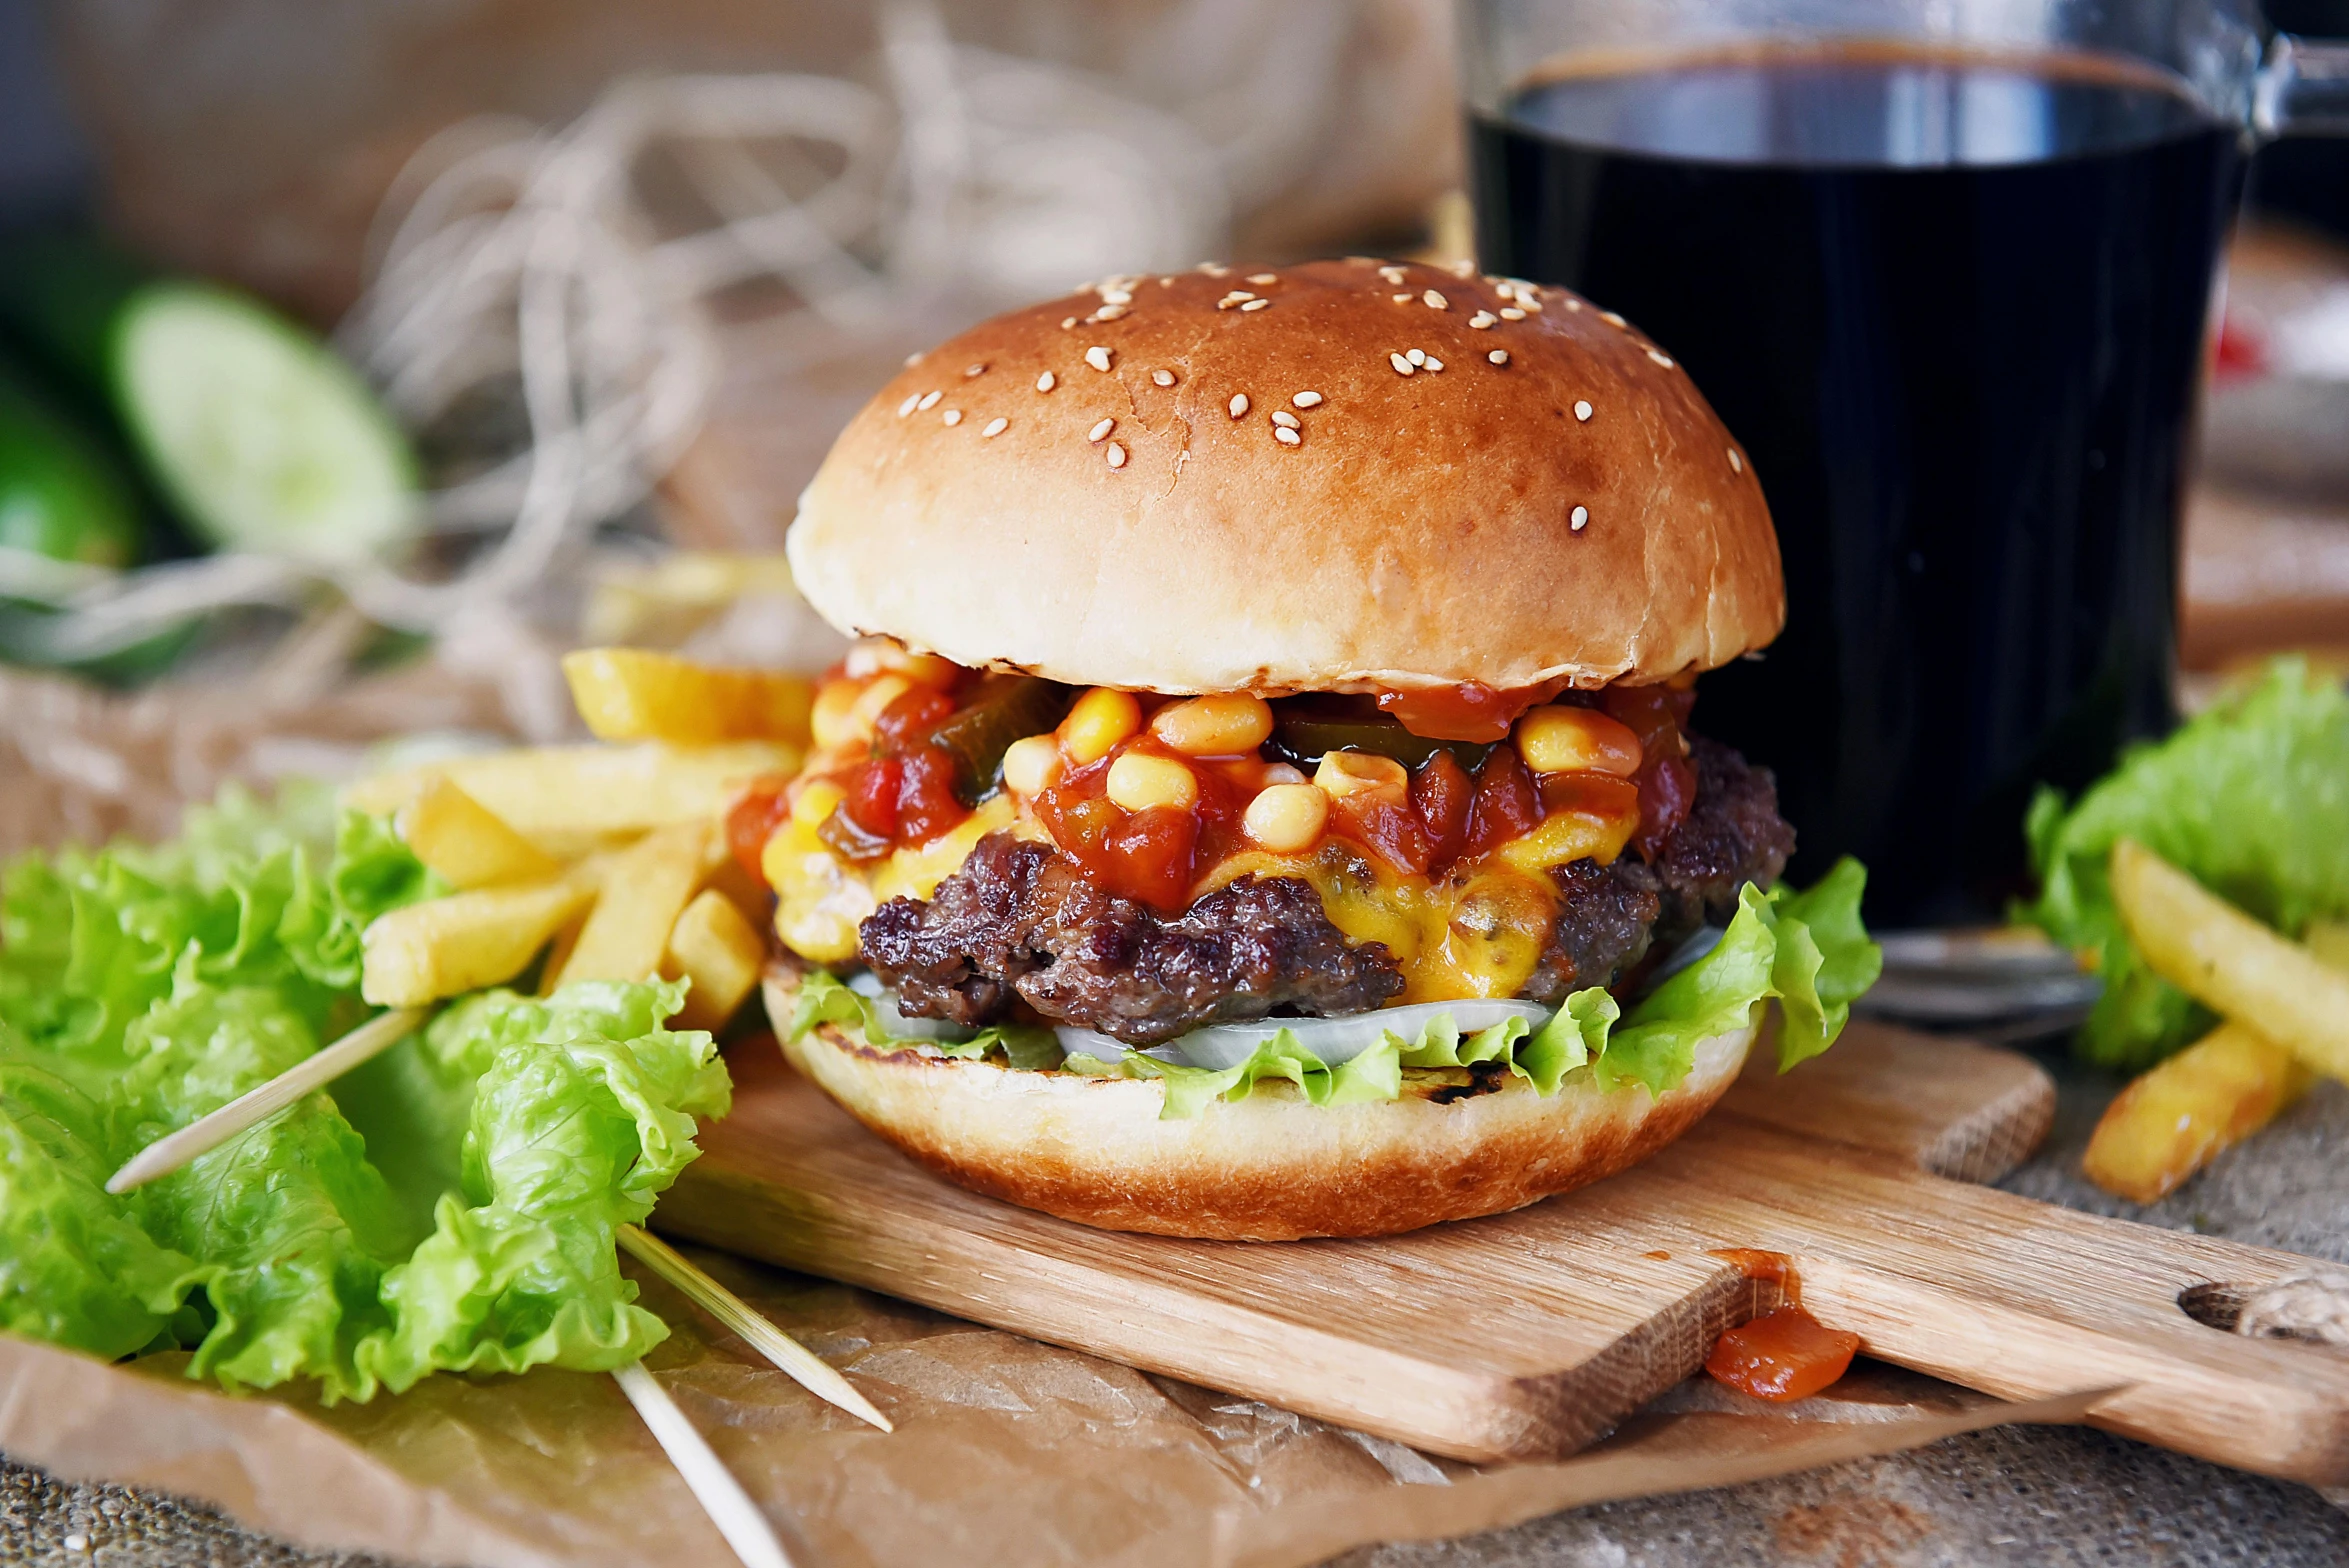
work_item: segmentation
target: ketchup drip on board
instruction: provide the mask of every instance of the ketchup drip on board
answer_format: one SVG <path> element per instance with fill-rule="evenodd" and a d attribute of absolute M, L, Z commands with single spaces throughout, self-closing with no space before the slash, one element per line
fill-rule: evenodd
<path fill-rule="evenodd" d="M 1811 1396 L 1843 1376 L 1860 1345 L 1859 1335 L 1823 1326 L 1801 1307 L 1799 1278 L 1784 1254 L 1748 1249 L 1724 1249 L 1710 1254 L 1733 1264 L 1751 1280 L 1780 1285 L 1784 1304 L 1775 1310 L 1722 1333 L 1704 1367 L 1715 1380 L 1749 1395 L 1774 1402 L 1787 1402 Z"/>

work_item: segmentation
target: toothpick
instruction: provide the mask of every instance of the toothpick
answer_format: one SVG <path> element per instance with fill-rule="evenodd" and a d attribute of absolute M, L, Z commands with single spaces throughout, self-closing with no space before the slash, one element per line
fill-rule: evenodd
<path fill-rule="evenodd" d="M 658 1237 L 635 1225 L 623 1224 L 616 1233 L 621 1247 L 758 1351 L 808 1391 L 888 1433 L 893 1425 L 837 1370 L 803 1346 Z"/>
<path fill-rule="evenodd" d="M 411 1007 L 384 1012 L 287 1071 L 152 1144 L 130 1159 L 105 1183 L 107 1192 L 119 1195 L 171 1173 L 234 1138 L 412 1034 L 430 1014 L 429 1008 Z"/>
<path fill-rule="evenodd" d="M 704 1510 L 745 1568 L 792 1568 L 791 1561 L 767 1517 L 722 1462 L 672 1398 L 639 1361 L 632 1361 L 611 1374 Z"/>

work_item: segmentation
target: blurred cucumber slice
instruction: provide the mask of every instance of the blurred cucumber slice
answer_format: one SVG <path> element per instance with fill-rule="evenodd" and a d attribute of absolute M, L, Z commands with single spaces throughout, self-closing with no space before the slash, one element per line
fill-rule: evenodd
<path fill-rule="evenodd" d="M 87 234 L 24 235 L 0 247 L 0 324 L 96 414 L 117 427 L 152 488 L 200 543 L 334 562 L 376 550 L 412 528 L 417 515 L 415 460 L 405 439 L 352 369 L 309 332 L 243 295 L 201 283 L 160 279 L 104 241 Z"/>
<path fill-rule="evenodd" d="M 416 470 L 408 446 L 359 377 L 325 346 L 249 300 L 202 284 L 157 283 L 132 293 L 114 330 L 113 379 L 118 412 L 160 487 L 196 533 L 218 546 L 324 561 L 349 560 L 380 549 L 411 529 L 415 519 Z"/>

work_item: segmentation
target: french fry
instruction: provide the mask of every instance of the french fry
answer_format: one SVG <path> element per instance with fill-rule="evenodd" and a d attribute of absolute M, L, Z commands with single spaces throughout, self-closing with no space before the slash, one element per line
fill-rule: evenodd
<path fill-rule="evenodd" d="M 713 824 L 689 821 L 658 829 L 610 859 L 599 898 L 567 959 L 560 968 L 557 986 L 585 980 L 643 981 L 657 973 L 675 923 L 710 868 Z"/>
<path fill-rule="evenodd" d="M 2328 966 L 2302 945 L 2289 941 L 2201 887 L 2196 881 L 2132 840 L 2116 842 L 2110 860 L 2112 895 L 2137 951 L 2154 971 L 2226 1018 L 2245 1024 L 2328 1077 L 2349 1078 L 2349 975 Z"/>
<path fill-rule="evenodd" d="M 2082 1162 L 2082 1173 L 2104 1190 L 2139 1203 L 2150 1203 L 2167 1194 L 2225 1149 L 2264 1126 L 2305 1091 L 2313 1076 L 2291 1053 L 2242 1024 L 2229 1021 L 2135 1079 L 2112 1101 L 2095 1129 Z"/>
<path fill-rule="evenodd" d="M 458 758 L 360 781 L 346 788 L 342 799 L 357 809 L 373 813 L 393 813 L 412 803 L 435 778 L 447 778 L 492 814 L 535 843 L 644 831 L 674 823 L 712 820 L 723 814 L 746 783 L 761 776 L 794 771 L 802 757 L 801 748 L 776 742 L 752 741 L 698 748 L 589 746 L 522 749 Z"/>
<path fill-rule="evenodd" d="M 756 985 L 765 956 L 764 943 L 758 931 L 725 895 L 713 888 L 698 894 L 677 918 L 661 968 L 665 976 L 686 978 L 690 986 L 687 1003 L 674 1020 L 675 1028 L 717 1030 L 730 1020 Z"/>
<path fill-rule="evenodd" d="M 458 889 L 472 889 L 504 883 L 550 879 L 563 869 L 557 861 L 524 838 L 445 776 L 431 778 L 396 818 L 396 830 L 419 860 Z"/>
<path fill-rule="evenodd" d="M 523 971 L 551 937 L 596 897 L 598 867 L 589 863 L 545 881 L 466 891 L 390 911 L 369 924 L 363 938 L 362 996 L 373 1005 L 392 1007 L 415 1006 L 510 980 Z"/>
<path fill-rule="evenodd" d="M 575 650 L 561 661 L 577 709 L 593 734 L 607 741 L 657 740 L 680 745 L 701 745 L 736 740 L 769 739 L 803 746 L 808 742 L 814 689 L 809 680 L 776 672 L 708 667 L 659 652 L 625 648 Z"/>

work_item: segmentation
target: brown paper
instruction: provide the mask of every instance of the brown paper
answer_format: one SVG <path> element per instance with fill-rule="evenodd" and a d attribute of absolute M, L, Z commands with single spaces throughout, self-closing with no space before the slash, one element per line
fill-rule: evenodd
<path fill-rule="evenodd" d="M 1597 1449 L 1561 1463 L 1481 1469 L 868 1294 L 699 1251 L 694 1258 L 850 1376 L 898 1426 L 884 1435 L 808 1395 L 656 1280 L 643 1279 L 645 1301 L 677 1330 L 647 1363 L 783 1532 L 798 1562 L 837 1565 L 1015 1562 L 1148 1568 L 1291 1568 L 1371 1541 L 1456 1536 L 1595 1501 L 1722 1485 L 1910 1447 L 2008 1421 L 2077 1421 L 2091 1395 L 2015 1407 L 1868 1362 L 1823 1397 L 1772 1407 L 1700 1381 L 1683 1386 Z M 488 1568 L 727 1563 L 727 1549 L 608 1377 L 544 1369 L 519 1377 L 432 1377 L 405 1395 L 326 1409 L 297 1389 L 235 1399 L 186 1382 L 178 1354 L 113 1368 L 67 1352 L 0 1338 L 0 1450 L 68 1477 L 148 1486 L 213 1503 L 248 1525 L 308 1546 Z"/>

